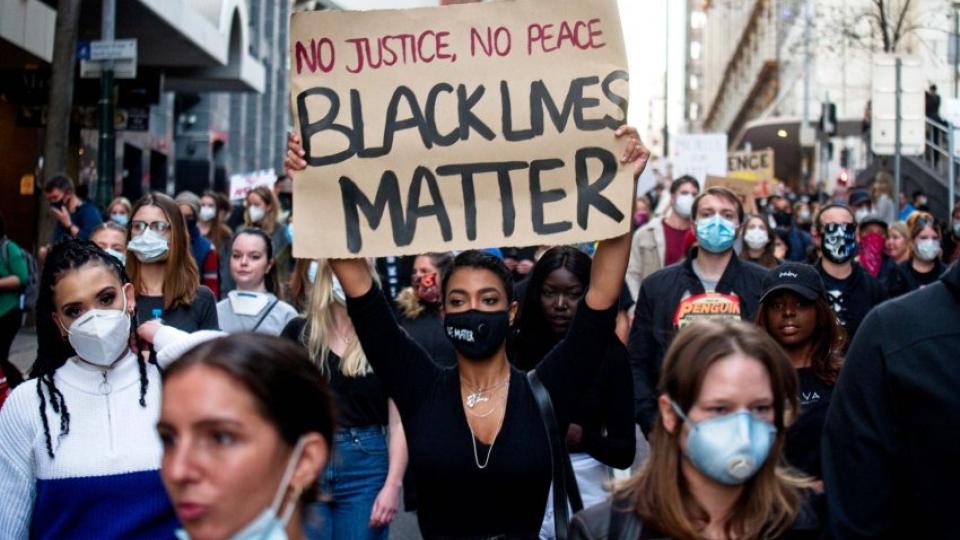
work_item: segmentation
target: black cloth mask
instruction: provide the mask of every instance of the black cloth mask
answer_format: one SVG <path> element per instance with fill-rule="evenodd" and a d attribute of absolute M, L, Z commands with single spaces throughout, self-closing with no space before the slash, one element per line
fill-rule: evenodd
<path fill-rule="evenodd" d="M 476 361 L 490 359 L 503 344 L 506 338 L 509 325 L 509 315 L 507 311 L 495 311 L 491 312 L 475 310 L 470 310 L 465 312 L 453 313 L 447 313 L 444 318 L 444 330 L 447 337 L 458 352 L 467 359 Z"/>

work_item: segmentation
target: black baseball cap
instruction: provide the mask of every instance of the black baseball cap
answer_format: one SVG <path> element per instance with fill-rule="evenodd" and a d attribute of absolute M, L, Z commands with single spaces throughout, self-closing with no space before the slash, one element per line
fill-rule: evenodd
<path fill-rule="evenodd" d="M 786 263 L 768 271 L 762 282 L 762 290 L 760 302 L 764 302 L 772 293 L 782 290 L 789 290 L 798 294 L 805 299 L 812 301 L 826 296 L 825 286 L 819 272 L 812 266 L 799 263 Z"/>
<path fill-rule="evenodd" d="M 867 216 L 858 222 L 857 226 L 857 230 L 860 231 L 868 225 L 876 224 L 882 226 L 886 231 L 888 228 L 888 223 L 879 216 L 874 214 L 872 214 Z"/>
<path fill-rule="evenodd" d="M 849 199 L 849 206 L 854 207 L 864 204 L 871 203 L 871 196 L 867 191 L 863 190 L 856 190 L 850 194 Z"/>

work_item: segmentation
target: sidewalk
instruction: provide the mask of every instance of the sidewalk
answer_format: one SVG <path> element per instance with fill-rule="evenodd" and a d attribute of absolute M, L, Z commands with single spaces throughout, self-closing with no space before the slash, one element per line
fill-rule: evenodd
<path fill-rule="evenodd" d="M 36 358 L 37 348 L 36 326 L 26 328 L 21 328 L 12 344 L 9 356 L 10 361 L 24 373 L 28 372 Z"/>

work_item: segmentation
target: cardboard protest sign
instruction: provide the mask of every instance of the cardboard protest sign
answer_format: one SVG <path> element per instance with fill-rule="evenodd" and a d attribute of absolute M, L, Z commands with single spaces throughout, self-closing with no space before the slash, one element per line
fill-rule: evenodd
<path fill-rule="evenodd" d="M 618 164 L 628 141 L 615 139 L 614 130 L 625 122 L 629 91 L 626 59 L 616 0 L 522 0 L 396 11 L 294 13 L 291 22 L 291 101 L 296 131 L 301 137 L 309 168 L 294 175 L 295 257 L 346 257 L 397 255 L 456 249 L 570 243 L 611 237 L 628 231 L 633 197 L 632 167 Z"/>
<path fill-rule="evenodd" d="M 756 213 L 756 206 L 755 202 L 754 189 L 758 186 L 758 182 L 735 178 L 708 176 L 705 184 L 705 188 L 716 186 L 727 188 L 738 195 L 744 208 L 744 211 L 748 213 Z"/>
<path fill-rule="evenodd" d="M 773 149 L 767 149 L 756 151 L 744 151 L 731 153 L 728 158 L 728 176 L 732 178 L 737 178 L 754 181 L 767 180 L 771 180 L 775 177 L 774 166 L 774 154 Z"/>

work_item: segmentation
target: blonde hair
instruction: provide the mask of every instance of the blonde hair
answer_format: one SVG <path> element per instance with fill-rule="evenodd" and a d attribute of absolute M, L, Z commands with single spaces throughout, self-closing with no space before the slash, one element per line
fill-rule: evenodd
<path fill-rule="evenodd" d="M 114 198 L 106 208 L 107 213 L 111 213 L 112 208 L 119 204 L 125 209 L 128 215 L 132 217 L 132 205 L 129 199 L 123 196 Z"/>
<path fill-rule="evenodd" d="M 707 372 L 712 364 L 738 352 L 762 362 L 769 374 L 774 401 L 774 422 L 777 432 L 767 459 L 757 474 L 746 482 L 739 499 L 733 507 L 726 525 L 726 536 L 747 540 L 778 537 L 789 529 L 799 514 L 802 501 L 800 490 L 810 485 L 809 480 L 784 467 L 781 461 L 787 430 L 798 408 L 798 384 L 796 372 L 786 355 L 775 341 L 760 329 L 744 322 L 724 322 L 707 321 L 694 323 L 680 331 L 667 352 L 657 394 L 670 396 L 683 410 L 689 410 L 697 400 Z M 681 422 L 670 432 L 658 416 L 651 438 L 650 456 L 643 468 L 620 487 L 615 497 L 629 500 L 642 521 L 672 538 L 697 539 L 709 520 L 705 510 L 698 504 L 682 476 L 680 438 L 683 431 Z"/>
<path fill-rule="evenodd" d="M 886 195 L 892 198 L 892 183 L 893 179 L 891 174 L 882 170 L 876 174 L 873 186 L 872 187 L 872 197 L 875 201 L 882 195 Z"/>
<path fill-rule="evenodd" d="M 306 323 L 300 337 L 311 357 L 324 374 L 328 372 L 327 357 L 331 350 L 329 344 L 336 331 L 333 312 L 335 301 L 333 294 L 332 279 L 333 273 L 327 259 L 318 259 L 318 268 L 316 280 L 312 288 L 305 316 Z M 361 377 L 372 373 L 372 369 L 354 333 L 353 337 L 340 357 L 340 372 L 347 377 Z M 375 283 L 379 284 L 378 276 L 371 265 L 369 269 Z"/>

